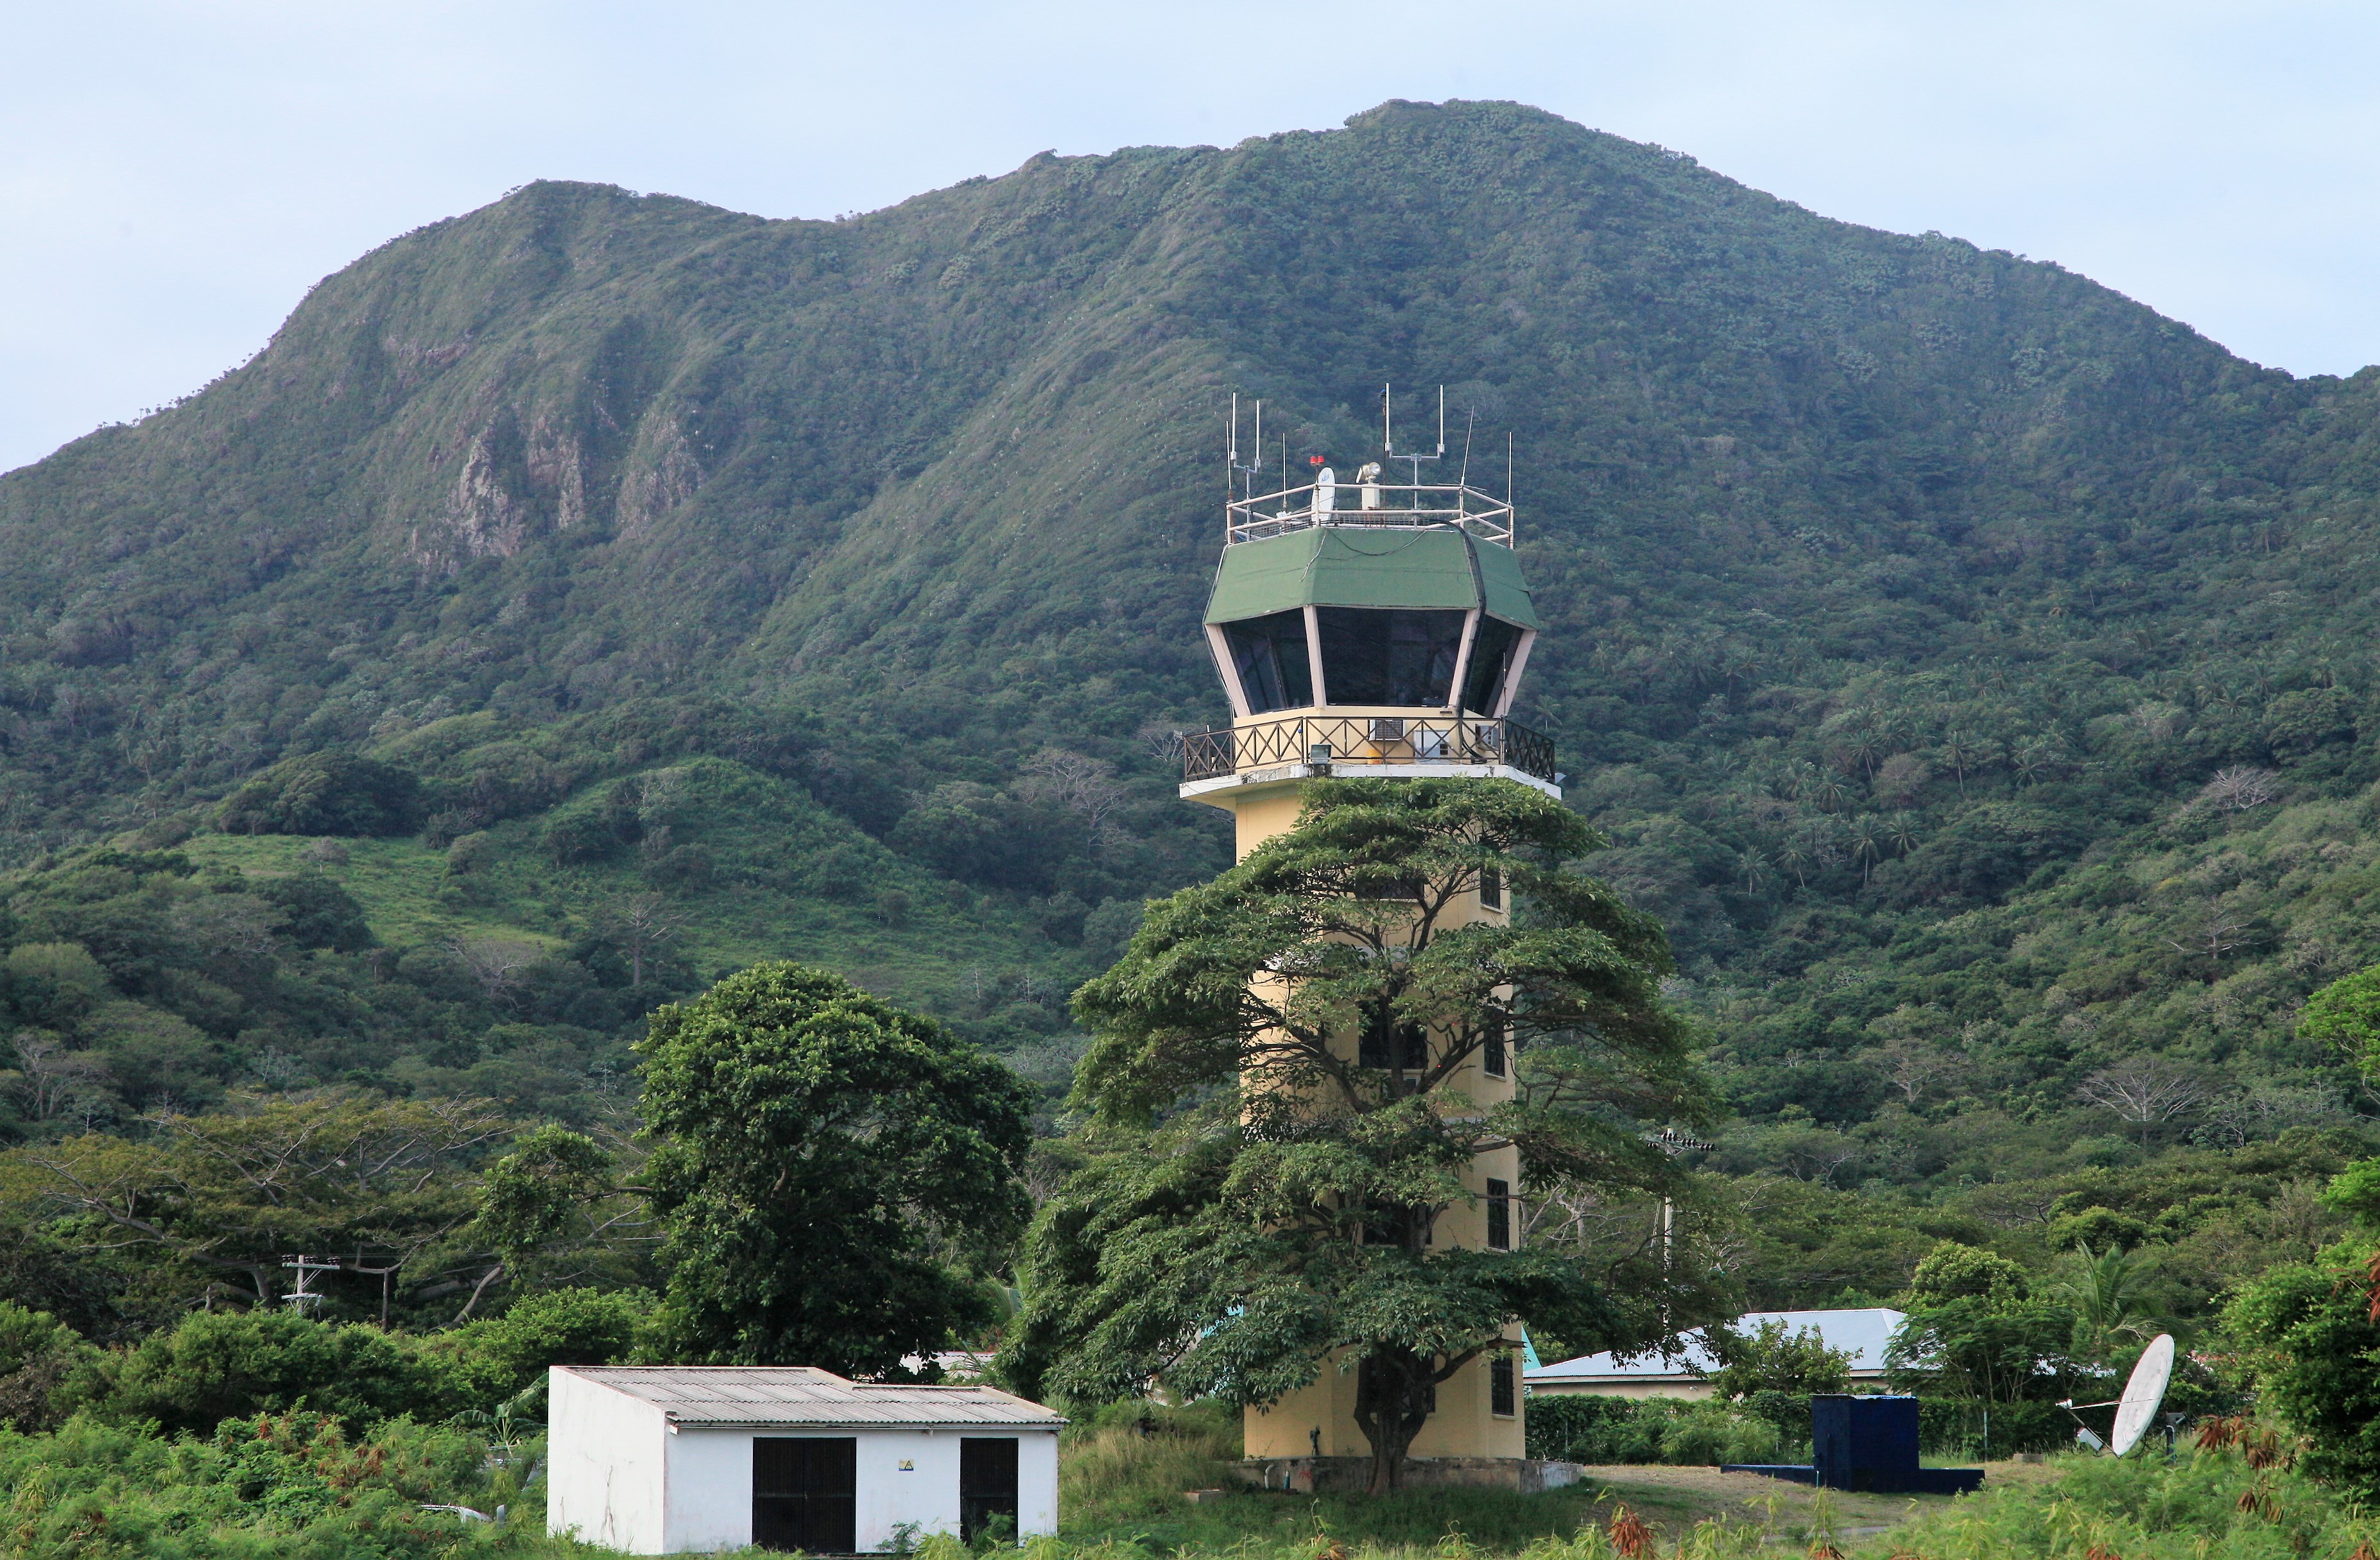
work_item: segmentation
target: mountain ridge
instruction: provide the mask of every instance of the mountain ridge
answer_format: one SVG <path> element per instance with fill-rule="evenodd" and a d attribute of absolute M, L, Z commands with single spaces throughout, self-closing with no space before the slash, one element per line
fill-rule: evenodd
<path fill-rule="evenodd" d="M 1383 104 L 1336 130 L 1028 163 L 846 221 L 772 220 L 605 186 L 540 183 L 381 247 L 315 287 L 259 357 L 177 407 L 0 478 L 0 839 L 35 879 L 83 845 L 210 828 L 215 800 L 291 756 L 327 748 L 402 756 L 440 800 L 408 870 L 570 947 L 590 946 L 611 901 L 650 890 L 728 916 L 736 895 L 832 890 L 832 911 L 783 950 L 899 971 L 895 992 L 1020 1044 L 1065 1027 L 1046 992 L 1088 972 L 1139 901 L 1213 870 L 1226 853 L 1220 824 L 1172 798 L 1172 744 L 1223 714 L 1196 625 L 1211 563 L 1224 395 L 1263 395 L 1291 459 L 1368 450 L 1379 385 L 1447 388 L 1452 427 L 1516 435 L 1522 555 L 1548 624 L 1518 716 L 1556 737 L 1579 805 L 1613 839 L 1602 870 L 1672 927 L 1687 985 L 1749 1119 L 1856 1134 L 1888 1116 L 1872 1052 L 1908 1042 L 1957 1052 L 1968 1081 L 1924 1108 L 2002 1112 L 2017 1144 L 2110 1062 L 2166 1051 L 2343 1102 L 2353 1077 L 2294 1040 L 2289 1005 L 2366 943 L 2314 914 L 2361 867 L 2379 676 L 2348 625 L 2372 607 L 2380 371 L 2302 380 L 2243 361 L 2181 324 L 2054 264 L 1834 222 L 1653 149 L 1511 103 Z M 648 777 L 709 756 L 807 792 L 858 831 L 817 833 L 832 871 L 741 856 L 725 816 L 670 820 Z M 2182 879 L 2228 853 L 2276 869 L 2221 868 L 2216 900 L 2257 898 L 2266 939 L 2206 969 L 2157 961 L 2200 903 L 2140 875 L 2171 857 Z M 1005 946 L 1029 1013 L 933 950 L 962 925 L 971 961 Z M 2267 802 L 2225 813 L 2192 800 L 2226 769 L 2269 774 Z M 2044 938 L 2038 925 L 2090 882 L 2090 936 Z M 2317 812 L 2344 854 L 2281 868 Z M 2241 983 L 2224 1021 L 2174 1004 Z M 2121 992 L 2040 952 L 2136 973 Z M 589 846 L 573 819 L 624 820 Z"/>

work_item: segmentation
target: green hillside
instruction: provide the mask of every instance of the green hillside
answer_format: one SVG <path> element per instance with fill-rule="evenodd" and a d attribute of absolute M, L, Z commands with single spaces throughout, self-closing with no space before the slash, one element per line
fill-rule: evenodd
<path fill-rule="evenodd" d="M 1225 396 L 1260 395 L 1291 458 L 1372 456 L 1379 385 L 1416 397 L 1440 383 L 1480 476 L 1515 438 L 1521 555 L 1548 625 L 1518 716 L 1554 736 L 1575 804 L 1612 838 L 1597 867 L 1667 924 L 1737 1119 L 1710 1162 L 1757 1240 L 1712 1251 L 1760 1299 L 1889 1295 L 1938 1234 L 2042 1256 L 2095 1205 L 2176 1248 L 2174 1305 L 2204 1309 L 2228 1252 L 2336 1229 L 2304 1191 L 2365 1141 L 2353 1070 L 2294 1031 L 2306 995 L 2380 955 L 2363 907 L 2380 854 L 2380 674 L 2371 647 L 2380 374 L 2294 380 L 2054 264 L 1831 222 L 1695 164 L 1513 104 L 1390 103 L 1331 132 L 1031 163 L 843 222 L 771 221 L 606 187 L 544 183 L 395 240 L 319 284 L 255 360 L 140 425 L 103 429 L 0 483 L 0 941 L 87 949 L 99 985 L 29 954 L 12 1018 L 87 1065 L 64 1094 L 18 1087 L 13 1131 L 31 1137 L 240 1085 L 344 1080 L 583 1117 L 620 1083 L 642 1011 L 764 954 L 827 962 L 1013 1055 L 1055 1089 L 1072 1053 L 1062 996 L 1121 946 L 1142 901 L 1221 865 L 1225 820 L 1173 799 L 1174 734 L 1222 716 L 1196 623 L 1216 553 Z M 2258 1153 L 2271 1163 L 2220 1197 L 2193 1188 L 2195 1155 Z M 2131 1067 L 2184 1103 L 2129 1119 L 2107 1075 Z"/>

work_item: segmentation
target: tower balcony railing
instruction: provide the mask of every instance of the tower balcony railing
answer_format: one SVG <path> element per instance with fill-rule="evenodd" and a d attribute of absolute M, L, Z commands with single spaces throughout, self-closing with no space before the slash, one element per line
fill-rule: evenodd
<path fill-rule="evenodd" d="M 1184 781 L 1196 782 L 1280 765 L 1324 765 L 1335 772 L 1359 776 L 1367 766 L 1507 766 L 1550 783 L 1557 783 L 1554 745 L 1549 738 L 1513 720 L 1461 715 L 1445 717 L 1319 716 L 1300 715 L 1184 735 Z"/>
<path fill-rule="evenodd" d="M 1512 505 L 1462 484 L 1402 484 L 1342 481 L 1329 485 L 1310 484 L 1234 501 L 1227 504 L 1227 542 L 1259 540 L 1320 526 L 1382 527 L 1417 527 L 1449 525 L 1460 526 L 1480 538 L 1511 546 L 1514 537 Z"/>

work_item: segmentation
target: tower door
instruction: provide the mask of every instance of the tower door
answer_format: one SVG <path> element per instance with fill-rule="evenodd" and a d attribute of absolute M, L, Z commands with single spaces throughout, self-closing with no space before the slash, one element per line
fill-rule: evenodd
<path fill-rule="evenodd" d="M 973 1544 L 995 1516 L 1007 1518 L 1007 1536 L 1015 1537 L 1019 1510 L 1018 1480 L 1018 1440 L 1014 1437 L 985 1438 L 963 1437 L 959 1445 L 962 1541 Z"/>
<path fill-rule="evenodd" d="M 753 1443 L 752 1542 L 769 1550 L 848 1554 L 856 1552 L 856 1437 L 756 1437 Z"/>

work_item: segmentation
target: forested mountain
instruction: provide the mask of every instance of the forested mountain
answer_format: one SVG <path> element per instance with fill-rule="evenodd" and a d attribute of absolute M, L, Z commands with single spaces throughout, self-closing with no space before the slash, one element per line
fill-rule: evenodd
<path fill-rule="evenodd" d="M 625 1045 L 653 1001 L 768 954 L 815 960 L 951 1019 L 1055 1085 L 1070 1054 L 1062 997 L 1128 936 L 1141 901 L 1222 865 L 1223 820 L 1173 800 L 1173 736 L 1223 716 L 1195 624 L 1216 553 L 1226 394 L 1261 395 L 1290 455 L 1373 456 L 1380 384 L 1446 396 L 1478 477 L 1515 437 L 1521 551 L 1548 626 L 1519 715 L 1556 739 L 1574 802 L 1613 840 L 1598 868 L 1667 922 L 1738 1119 L 1711 1161 L 1766 1212 L 1734 1263 L 1765 1299 L 1890 1293 L 1934 1235 L 2040 1244 L 2082 1220 L 2172 1242 L 2195 1305 L 2229 1252 L 2332 1228 L 2303 1191 L 2362 1142 L 2352 1071 L 2294 1031 L 2307 992 L 2380 956 L 2364 900 L 2380 883 L 2380 684 L 2371 647 L 2380 372 L 2303 380 L 2260 368 L 2082 276 L 1936 234 L 1907 237 L 1829 221 L 1657 149 L 1508 104 L 1391 103 L 1329 133 L 1055 158 L 841 222 L 771 221 L 605 187 L 544 183 L 391 242 L 317 286 L 258 357 L 174 407 L 0 478 L 0 832 L 18 1133 L 36 1140 L 169 1102 L 340 1081 L 589 1119 L 625 1082 Z"/>

